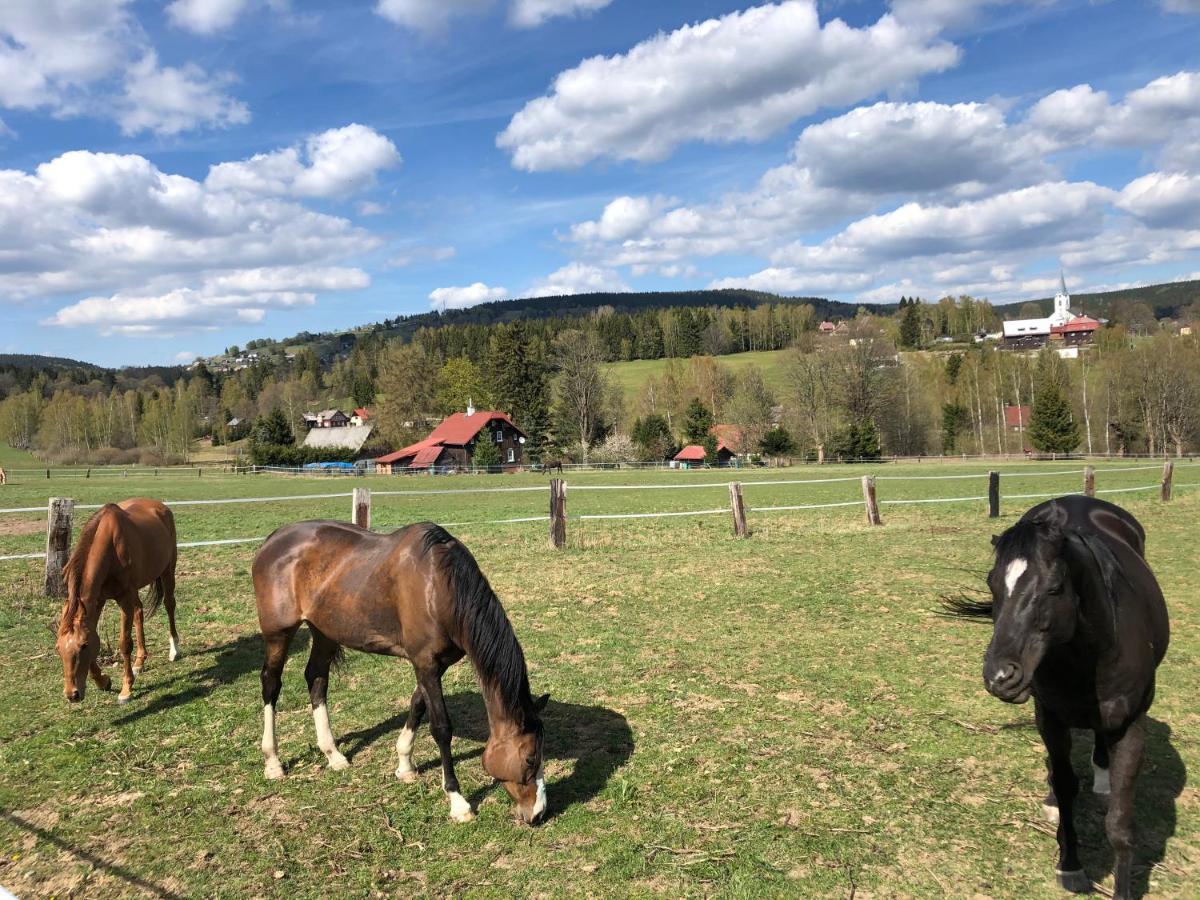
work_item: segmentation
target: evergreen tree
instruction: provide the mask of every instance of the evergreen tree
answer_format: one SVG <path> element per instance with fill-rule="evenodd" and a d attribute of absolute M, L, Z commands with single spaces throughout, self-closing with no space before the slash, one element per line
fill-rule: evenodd
<path fill-rule="evenodd" d="M 1057 453 L 1069 453 L 1077 447 L 1081 438 L 1079 427 L 1057 381 L 1047 379 L 1036 394 L 1032 408 L 1029 428 L 1027 433 L 1033 446 L 1042 452 Z"/>
<path fill-rule="evenodd" d="M 918 305 L 914 302 L 905 305 L 900 326 L 900 344 L 905 349 L 921 349 L 921 329 L 920 314 Z"/>
<path fill-rule="evenodd" d="M 502 462 L 500 451 L 484 434 L 477 441 L 472 452 L 472 465 L 478 468 L 492 469 L 499 468 Z"/>
<path fill-rule="evenodd" d="M 291 426 L 285 414 L 281 408 L 276 406 L 267 414 L 258 419 L 251 433 L 251 443 L 280 446 L 294 444 L 295 440 Z"/>
<path fill-rule="evenodd" d="M 943 453 L 949 454 L 956 452 L 958 435 L 969 427 L 970 419 L 968 410 L 957 402 L 943 404 L 942 413 L 942 441 Z"/>
<path fill-rule="evenodd" d="M 636 420 L 632 429 L 631 436 L 646 461 L 659 461 L 673 456 L 676 451 L 668 423 L 662 415 L 651 414 L 642 419 Z"/>
<path fill-rule="evenodd" d="M 764 435 L 760 443 L 759 448 L 763 454 L 770 456 L 787 456 L 795 451 L 796 445 L 790 433 L 784 427 L 775 427 Z"/>
<path fill-rule="evenodd" d="M 714 422 L 708 407 L 695 397 L 688 406 L 685 414 L 684 431 L 685 441 L 690 444 L 702 444 L 709 435 Z"/>
<path fill-rule="evenodd" d="M 519 320 L 508 325 L 497 326 L 493 331 L 486 353 L 485 370 L 496 408 L 511 415 L 515 423 L 527 436 L 526 452 L 536 459 L 541 457 L 550 444 L 550 419 L 547 399 L 550 367 L 546 357 L 544 340 L 536 336 L 527 321 Z"/>

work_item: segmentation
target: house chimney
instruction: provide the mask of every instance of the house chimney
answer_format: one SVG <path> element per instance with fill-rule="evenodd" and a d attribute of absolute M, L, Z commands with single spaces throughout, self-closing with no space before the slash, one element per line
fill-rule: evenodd
<path fill-rule="evenodd" d="M 466 412 L 467 417 L 473 416 L 475 412 L 472 400 L 469 397 Z"/>

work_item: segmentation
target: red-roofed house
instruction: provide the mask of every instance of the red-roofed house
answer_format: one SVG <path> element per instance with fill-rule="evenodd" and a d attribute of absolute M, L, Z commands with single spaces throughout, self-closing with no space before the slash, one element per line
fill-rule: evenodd
<path fill-rule="evenodd" d="M 704 465 L 706 453 L 702 445 L 695 444 L 686 446 L 675 455 L 674 461 L 685 467 L 698 467 Z M 736 454 L 721 440 L 717 440 L 717 465 L 727 465 Z"/>
<path fill-rule="evenodd" d="M 525 435 L 506 413 L 495 411 L 477 411 L 469 406 L 466 413 L 454 413 L 437 426 L 426 439 L 376 459 L 377 471 L 381 474 L 398 474 L 403 471 L 423 470 L 433 467 L 469 467 L 477 442 L 484 440 L 494 444 L 499 451 L 503 467 L 522 466 Z"/>
<path fill-rule="evenodd" d="M 1085 315 L 1079 315 L 1064 324 L 1051 327 L 1051 340 L 1062 340 L 1066 346 L 1074 346 L 1090 342 L 1094 333 L 1102 324 L 1099 320 Z"/>
<path fill-rule="evenodd" d="M 1019 406 L 1007 405 L 1004 408 L 1005 426 L 1015 430 L 1029 427 L 1030 417 L 1030 407 L 1026 405 Z"/>
<path fill-rule="evenodd" d="M 355 425 L 365 425 L 371 418 L 369 411 L 365 408 L 354 408 L 353 414 L 350 418 L 350 424 Z"/>

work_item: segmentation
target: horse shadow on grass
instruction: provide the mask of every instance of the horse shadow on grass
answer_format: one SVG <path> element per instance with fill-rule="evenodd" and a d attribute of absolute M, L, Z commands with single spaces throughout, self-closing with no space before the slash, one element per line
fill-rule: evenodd
<path fill-rule="evenodd" d="M 587 803 L 601 793 L 614 773 L 628 761 L 634 750 L 633 733 L 625 717 L 611 709 L 557 701 L 552 697 L 542 715 L 545 730 L 544 749 L 545 759 L 574 762 L 569 775 L 548 781 L 547 790 L 550 805 L 547 815 L 550 819 L 572 805 Z M 445 696 L 454 734 L 454 760 L 456 765 L 483 755 L 481 747 L 460 751 L 459 738 L 484 744 L 490 732 L 482 697 L 476 692 L 461 692 Z M 385 735 L 400 729 L 408 719 L 406 710 L 369 728 L 347 733 L 338 740 L 340 748 L 350 760 Z M 430 738 L 417 769 L 422 772 L 441 768 L 435 747 Z M 488 784 L 473 793 L 468 799 L 474 807 L 497 785 Z M 428 736 L 427 723 L 422 733 Z"/>
<path fill-rule="evenodd" d="M 186 666 L 182 669 L 162 658 L 151 658 L 151 668 L 136 678 L 131 711 L 113 721 L 115 725 L 125 725 L 185 704 L 204 699 L 220 688 L 233 683 L 247 674 L 260 672 L 265 652 L 262 636 L 256 632 L 222 644 L 191 651 L 185 645 L 182 661 L 203 659 L 202 667 Z M 305 629 L 293 643 L 293 648 L 302 652 L 306 650 L 309 637 Z"/>
<path fill-rule="evenodd" d="M 1136 838 L 1133 869 L 1133 888 L 1135 896 L 1143 896 L 1149 892 L 1149 882 L 1153 868 L 1164 859 L 1167 846 L 1176 829 L 1176 802 L 1187 782 L 1186 766 L 1171 741 L 1172 729 L 1165 723 L 1147 716 L 1143 765 L 1136 783 L 1134 825 Z M 1104 819 L 1108 800 L 1091 793 L 1089 774 L 1081 778 L 1079 798 L 1076 805 L 1075 820 L 1080 840 L 1080 857 L 1085 871 L 1094 882 L 1100 882 L 1113 871 L 1114 857 L 1104 829 Z M 1072 755 L 1075 772 L 1091 772 L 1092 741 L 1076 731 Z"/>

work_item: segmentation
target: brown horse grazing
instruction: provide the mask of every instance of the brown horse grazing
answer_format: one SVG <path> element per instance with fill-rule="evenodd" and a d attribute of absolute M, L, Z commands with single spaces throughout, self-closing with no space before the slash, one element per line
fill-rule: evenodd
<path fill-rule="evenodd" d="M 504 784 L 524 822 L 537 825 L 546 811 L 541 713 L 549 697 L 531 697 L 524 654 L 500 603 L 468 549 L 436 524 L 420 522 L 386 536 L 338 521 L 309 521 L 281 528 L 271 535 L 257 554 L 252 569 L 261 629 L 267 646 L 262 675 L 265 775 L 270 780 L 284 775 L 277 753 L 274 720 L 288 646 L 301 623 L 307 621 L 313 642 L 306 670 L 318 745 L 334 770 L 349 766 L 334 744 L 326 703 L 328 672 L 343 647 L 409 659 L 418 678 L 406 724 L 397 741 L 397 778 L 409 783 L 418 781 L 411 757 L 416 731 L 426 711 L 441 755 L 443 783 L 453 821 L 468 822 L 475 816 L 469 802 L 461 796 L 451 757 L 452 728 L 442 693 L 441 678 L 447 668 L 467 655 L 477 672 L 487 710 L 490 734 L 482 759 L 484 770 Z"/>
<path fill-rule="evenodd" d="M 122 612 L 120 645 L 125 675 L 118 701 L 124 703 L 131 699 L 134 676 L 142 671 L 147 656 L 143 631 L 143 608 L 138 593 L 140 588 L 153 584 L 149 599 L 151 613 L 162 601 L 167 611 L 170 629 L 170 661 L 179 657 L 175 615 L 176 532 L 172 513 L 162 502 L 153 499 L 137 498 L 103 506 L 84 525 L 77 545 L 66 564 L 64 572 L 68 595 L 59 623 L 56 648 L 64 664 L 64 694 L 71 703 L 83 700 L 89 671 L 100 690 L 108 690 L 112 683 L 96 662 L 100 647 L 97 626 L 106 599 L 116 599 Z M 131 660 L 131 627 L 136 629 L 137 657 Z"/>

